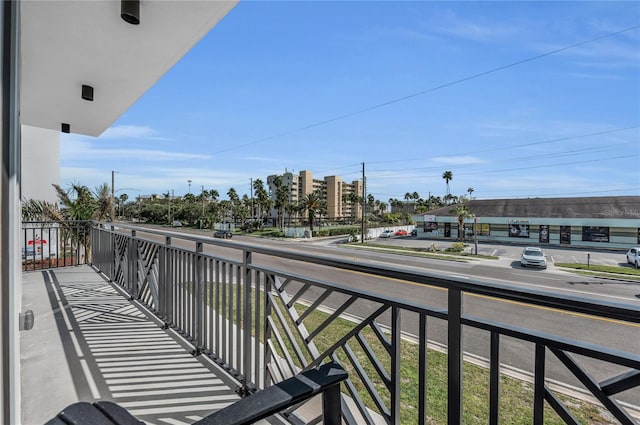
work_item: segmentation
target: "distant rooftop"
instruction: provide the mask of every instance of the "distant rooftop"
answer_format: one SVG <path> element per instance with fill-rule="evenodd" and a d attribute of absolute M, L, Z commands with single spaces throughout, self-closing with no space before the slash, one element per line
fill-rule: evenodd
<path fill-rule="evenodd" d="M 578 197 L 556 198 L 497 199 L 471 200 L 464 203 L 474 215 L 481 217 L 548 217 L 581 218 L 636 219 L 640 219 L 640 196 L 613 196 L 609 197 Z M 455 207 L 451 205 L 431 211 L 427 213 L 439 216 L 454 216 L 451 210 Z"/>

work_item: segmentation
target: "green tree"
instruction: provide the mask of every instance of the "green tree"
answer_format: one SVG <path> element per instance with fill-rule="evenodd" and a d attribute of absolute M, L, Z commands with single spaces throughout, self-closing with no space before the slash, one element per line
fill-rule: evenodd
<path fill-rule="evenodd" d="M 21 209 L 22 222 L 37 221 L 50 221 L 57 220 L 61 215 L 57 205 L 46 201 L 31 199 L 22 202 Z"/>
<path fill-rule="evenodd" d="M 464 224 L 464 220 L 467 218 L 473 217 L 472 213 L 468 209 L 465 204 L 459 204 L 453 209 L 449 211 L 456 215 L 458 223 L 459 235 L 460 241 L 464 241 L 465 228 Z"/>
<path fill-rule="evenodd" d="M 276 210 L 277 218 L 277 227 L 281 230 L 284 226 L 284 212 L 289 200 L 290 191 L 288 186 L 283 185 L 281 176 L 275 176 L 273 183 L 276 189 L 275 197 L 274 202 L 274 206 Z"/>
<path fill-rule="evenodd" d="M 446 198 L 450 197 L 450 193 L 449 182 L 453 179 L 453 175 L 451 171 L 445 171 L 442 176 L 446 183 L 446 193 L 445 198 Z"/>
<path fill-rule="evenodd" d="M 322 207 L 322 198 L 319 192 L 315 191 L 314 192 L 307 194 L 302 200 L 301 206 L 303 210 L 307 212 L 308 216 L 309 223 L 310 229 L 313 233 L 313 225 L 317 213 Z"/>
<path fill-rule="evenodd" d="M 412 193 L 408 192 L 406 192 L 404 196 L 404 198 L 406 202 L 406 210 L 408 210 L 408 203 L 411 198 L 412 200 Z"/>

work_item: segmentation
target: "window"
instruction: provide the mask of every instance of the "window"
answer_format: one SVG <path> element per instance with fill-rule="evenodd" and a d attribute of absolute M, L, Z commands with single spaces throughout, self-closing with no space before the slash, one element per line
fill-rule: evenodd
<path fill-rule="evenodd" d="M 582 241 L 595 242 L 601 242 L 605 243 L 609 242 L 609 227 L 602 227 L 586 226 L 582 226 Z"/>

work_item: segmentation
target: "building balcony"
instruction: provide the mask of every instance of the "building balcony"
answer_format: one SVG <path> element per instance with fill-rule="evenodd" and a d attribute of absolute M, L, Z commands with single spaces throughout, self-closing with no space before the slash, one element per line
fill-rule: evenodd
<path fill-rule="evenodd" d="M 338 362 L 350 375 L 341 385 L 341 418 L 345 424 L 510 423 L 637 423 L 640 401 L 640 358 L 637 343 L 621 336 L 640 325 L 640 306 L 553 294 L 503 283 L 472 280 L 344 259 L 157 230 L 96 224 L 87 227 L 89 233 L 65 232 L 65 226 L 48 227 L 48 257 L 55 253 L 56 261 L 45 261 L 45 249 L 24 258 L 23 309 L 35 311 L 35 328 L 21 333 L 23 423 L 43 423 L 73 401 L 113 400 L 145 423 L 189 424 L 262 389 L 328 362 Z M 319 424 L 323 411 L 317 399 L 303 405 L 293 404 L 269 421 Z M 595 327 L 591 338 L 571 329 L 583 319 L 596 320 L 621 335 L 620 347 L 598 345 Z M 505 319 L 499 320 L 489 311 L 508 304 L 548 317 L 547 325 Z M 397 287 L 395 297 L 368 289 L 367 281 L 382 280 Z M 34 227 L 29 225 L 23 240 L 34 240 Z"/>

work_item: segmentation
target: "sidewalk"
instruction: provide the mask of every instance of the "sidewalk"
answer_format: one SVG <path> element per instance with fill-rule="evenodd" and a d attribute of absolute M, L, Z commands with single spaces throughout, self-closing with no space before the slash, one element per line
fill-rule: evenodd
<path fill-rule="evenodd" d="M 36 317 L 33 330 L 20 332 L 21 345 L 22 403 L 22 425 L 43 424 L 66 406 L 77 401 L 111 400 L 123 406 L 139 419 L 148 424 L 189 424 L 239 399 L 232 389 L 237 385 L 216 367 L 200 357 L 195 358 L 189 354 L 190 347 L 169 330 L 162 330 L 158 324 L 105 280 L 89 266 L 82 266 L 23 273 L 23 310 L 32 309 Z"/>

